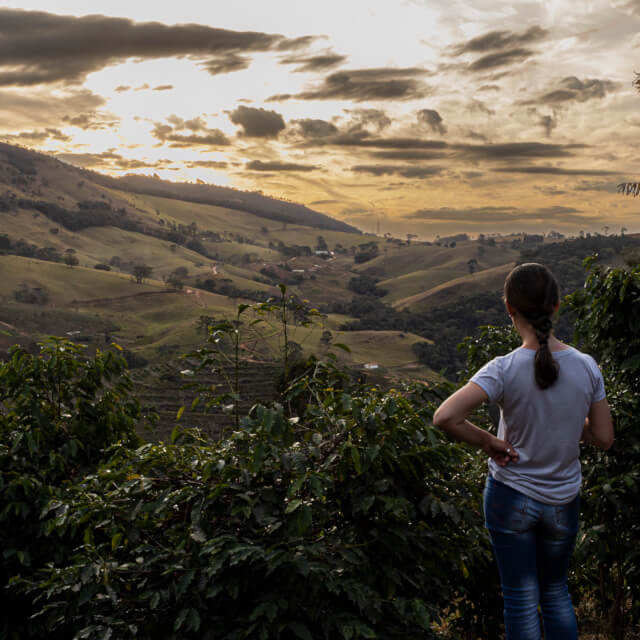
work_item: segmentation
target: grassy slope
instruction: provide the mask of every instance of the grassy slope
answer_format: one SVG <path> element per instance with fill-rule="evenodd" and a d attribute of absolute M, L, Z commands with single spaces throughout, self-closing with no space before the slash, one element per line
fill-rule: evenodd
<path fill-rule="evenodd" d="M 469 274 L 468 260 L 473 259 L 477 260 L 477 270 L 480 271 L 502 265 L 517 258 L 518 252 L 506 246 L 484 247 L 479 249 L 480 245 L 474 241 L 458 244 L 455 248 L 439 247 L 435 245 L 417 245 L 390 250 L 386 254 L 358 266 L 358 271 L 374 275 L 380 279 L 379 287 L 388 290 L 387 295 L 383 298 L 383 302 L 392 303 L 430 289 L 441 284 Z"/>
<path fill-rule="evenodd" d="M 438 285 L 426 291 L 395 301 L 392 306 L 399 310 L 406 309 L 416 312 L 422 311 L 444 302 L 451 303 L 457 298 L 472 295 L 480 291 L 501 290 L 505 277 L 516 264 L 511 262 L 506 264 L 462 276 Z"/>

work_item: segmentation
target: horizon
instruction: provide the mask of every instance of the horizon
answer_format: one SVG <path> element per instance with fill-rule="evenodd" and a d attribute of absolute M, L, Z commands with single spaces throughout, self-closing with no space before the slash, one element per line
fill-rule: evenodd
<path fill-rule="evenodd" d="M 203 182 L 291 200 L 372 233 L 417 234 L 422 238 L 457 234 L 562 233 L 639 231 L 636 200 L 616 194 L 617 183 L 636 180 L 634 133 L 640 122 L 634 115 L 640 100 L 634 86 L 633 52 L 640 46 L 640 0 L 532 3 L 477 0 L 466 2 L 407 0 L 397 6 L 361 0 L 301 7 L 290 0 L 265 4 L 245 0 L 223 8 L 191 0 L 166 8 L 150 2 L 102 4 L 70 1 L 4 3 L 0 9 L 0 140 L 53 155 L 69 164 L 114 176 L 136 173 L 178 182 Z"/>

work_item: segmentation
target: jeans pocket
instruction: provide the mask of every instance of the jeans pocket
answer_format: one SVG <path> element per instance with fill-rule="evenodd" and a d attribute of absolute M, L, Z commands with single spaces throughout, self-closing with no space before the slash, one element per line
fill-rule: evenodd
<path fill-rule="evenodd" d="M 578 494 L 572 502 L 554 507 L 555 522 L 554 533 L 557 537 L 561 537 L 574 535 L 578 532 L 579 524 L 580 498 Z"/>

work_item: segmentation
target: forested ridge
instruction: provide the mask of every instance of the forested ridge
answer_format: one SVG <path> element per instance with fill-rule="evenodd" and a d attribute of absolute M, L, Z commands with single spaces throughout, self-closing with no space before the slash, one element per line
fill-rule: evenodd
<path fill-rule="evenodd" d="M 144 415 L 133 392 L 125 362 L 114 349 L 87 358 L 81 347 L 55 338 L 34 355 L 17 347 L 0 367 L 0 521 L 2 609 L 2 636 L 8 638 L 305 638 L 500 638 L 502 613 L 497 576 L 482 522 L 480 496 L 486 461 L 467 447 L 452 443 L 431 425 L 432 411 L 453 386 L 413 384 L 390 390 L 370 387 L 340 368 L 331 354 L 294 365 L 285 339 L 281 390 L 277 401 L 235 416 L 235 425 L 215 442 L 179 423 L 168 442 L 144 443 L 134 428 L 154 417 Z M 616 427 L 616 442 L 610 451 L 583 448 L 583 521 L 570 577 L 583 631 L 604 638 L 629 638 L 640 621 L 640 565 L 637 557 L 640 450 L 638 428 L 640 369 L 640 268 L 605 268 L 591 261 L 585 287 L 566 298 L 581 345 L 601 363 Z M 280 318 L 286 332 L 288 307 L 284 287 L 282 300 L 265 305 L 241 305 L 235 320 L 212 327 L 205 345 L 191 355 L 192 367 L 214 368 L 219 357 L 233 355 L 221 344 L 267 314 Z M 510 329 L 486 327 L 467 341 L 465 378 L 489 358 L 514 346 Z M 192 407 L 219 406 L 233 413 L 238 391 L 231 379 L 229 390 L 194 387 Z M 473 418 L 490 429 L 490 419 L 482 414 Z"/>

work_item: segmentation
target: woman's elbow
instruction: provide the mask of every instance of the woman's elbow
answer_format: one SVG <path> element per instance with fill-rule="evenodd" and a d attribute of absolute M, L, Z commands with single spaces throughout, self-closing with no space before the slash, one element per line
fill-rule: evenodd
<path fill-rule="evenodd" d="M 614 442 L 614 437 L 612 433 L 611 435 L 607 437 L 601 441 L 600 448 L 606 451 L 610 449 Z"/>
<path fill-rule="evenodd" d="M 433 416 L 433 425 L 438 428 L 445 430 L 452 423 L 453 417 L 450 411 L 445 407 L 442 404 L 435 412 Z"/>

